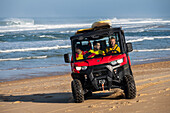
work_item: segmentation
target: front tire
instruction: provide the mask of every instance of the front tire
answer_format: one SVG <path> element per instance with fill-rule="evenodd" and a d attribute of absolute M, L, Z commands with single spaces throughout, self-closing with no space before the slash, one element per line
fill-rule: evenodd
<path fill-rule="evenodd" d="M 128 99 L 134 99 L 136 96 L 136 88 L 134 79 L 132 75 L 125 75 L 124 78 L 124 89 L 125 97 Z"/>
<path fill-rule="evenodd" d="M 84 91 L 82 87 L 82 85 L 80 81 L 81 80 L 75 79 L 71 82 L 72 89 L 72 93 L 74 98 L 74 102 L 76 103 L 80 103 L 84 102 Z"/>

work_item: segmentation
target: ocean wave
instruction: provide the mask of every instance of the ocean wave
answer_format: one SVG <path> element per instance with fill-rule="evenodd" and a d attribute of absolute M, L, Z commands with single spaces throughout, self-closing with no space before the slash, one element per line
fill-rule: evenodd
<path fill-rule="evenodd" d="M 47 56 L 33 56 L 31 57 L 26 57 L 14 58 L 0 59 L 0 61 L 15 61 L 19 60 L 32 59 L 40 59 L 47 58 Z"/>
<path fill-rule="evenodd" d="M 152 30 L 158 28 L 160 28 L 165 25 L 169 25 L 170 24 L 170 20 L 159 19 L 145 18 L 133 18 L 121 19 L 113 18 L 112 20 L 111 18 L 112 24 L 112 26 L 119 27 L 121 26 L 122 28 L 125 32 L 143 32 L 147 31 L 151 29 Z M 169 29 L 168 27 L 167 29 Z"/>
<path fill-rule="evenodd" d="M 147 18 L 130 18 L 124 19 L 112 18 L 114 19 L 110 19 L 113 25 L 114 24 L 120 24 L 118 25 L 127 24 L 150 24 L 165 23 L 170 23 L 170 20 L 165 20 L 161 19 L 157 18 L 159 19 Z"/>
<path fill-rule="evenodd" d="M 133 33 L 140 32 L 150 31 L 148 30 L 158 28 L 162 25 L 133 25 L 135 26 L 131 25 L 133 26 L 126 26 L 122 28 L 126 30 L 124 30 L 126 33 L 131 32 Z"/>
<path fill-rule="evenodd" d="M 69 24 L 55 25 L 31 25 L 27 26 L 23 25 L 17 26 L 11 26 L 7 27 L 5 26 L 0 26 L 0 32 L 2 33 L 7 32 L 11 32 L 26 31 L 30 31 L 37 30 L 35 31 L 40 30 L 45 30 L 56 29 L 71 28 L 86 28 L 91 27 L 91 23 L 87 24 Z"/>
<path fill-rule="evenodd" d="M 21 25 L 27 25 L 25 26 L 30 25 L 34 25 L 34 20 L 33 19 L 29 19 L 15 18 L 7 18 L 9 19 L 5 19 L 0 22 L 3 23 L 3 26 L 8 26 Z M 1 26 L 1 25 L 0 24 L 0 26 Z"/>
<path fill-rule="evenodd" d="M 42 35 L 38 37 L 47 38 L 52 38 L 56 39 L 57 37 L 50 35 Z"/>
<path fill-rule="evenodd" d="M 163 49 L 149 49 L 137 50 L 133 50 L 133 52 L 146 52 L 159 51 L 170 51 L 170 48 L 165 48 Z"/>
<path fill-rule="evenodd" d="M 57 49 L 68 48 L 72 47 L 70 45 L 60 46 L 56 45 L 58 46 L 49 47 L 45 47 L 35 48 L 28 48 L 18 49 L 4 50 L 0 50 L 0 53 L 5 53 L 18 52 L 32 51 L 45 50 L 50 50 Z"/>
<path fill-rule="evenodd" d="M 169 59 L 170 57 L 165 57 L 161 58 L 152 58 L 144 59 L 132 60 L 135 61 L 147 61 L 154 60 L 165 59 Z"/>
<path fill-rule="evenodd" d="M 75 30 L 70 30 L 72 31 L 66 30 L 68 31 L 62 31 L 58 32 L 63 34 L 64 33 L 75 33 L 77 31 Z"/>
<path fill-rule="evenodd" d="M 151 59 L 146 59 L 134 60 L 132 61 L 146 61 L 153 60 L 157 60 L 161 58 L 149 58 Z"/>
<path fill-rule="evenodd" d="M 138 39 L 128 40 L 125 42 L 140 42 L 145 40 L 149 40 L 160 39 L 170 38 L 170 36 L 155 36 L 153 37 L 139 37 Z M 129 38 L 136 38 L 134 37 L 127 37 L 129 36 L 125 37 L 128 39 Z"/>
<path fill-rule="evenodd" d="M 0 69 L 0 71 L 4 71 L 13 70 L 20 70 L 31 69 L 35 69 L 48 68 L 56 67 L 61 66 L 69 66 L 69 64 L 54 64 L 56 65 L 48 66 L 36 67 L 26 68 L 20 67 L 22 68 L 14 68 L 4 69 Z"/>
<path fill-rule="evenodd" d="M 61 24 L 57 23 L 51 24 L 34 24 L 34 20 L 32 19 L 25 19 L 14 18 L 10 19 L 6 19 L 5 21 L 6 21 L 8 25 L 6 26 L 1 26 L 0 24 L 0 32 L 12 32 L 23 31 L 42 30 L 57 29 L 61 29 L 66 28 L 64 29 L 71 28 L 87 28 L 91 27 L 91 26 L 94 21 L 90 21 L 85 23 L 79 23 L 80 21 L 74 24 L 73 25 L 70 21 L 70 24 Z M 112 27 L 123 27 L 123 30 L 124 28 L 126 32 L 142 32 L 148 29 L 151 29 L 159 27 L 166 24 L 170 24 L 170 20 L 159 19 L 145 18 L 127 18 L 122 19 L 114 18 L 111 19 L 109 18 L 106 19 L 110 19 L 112 23 Z M 70 33 L 70 30 L 63 31 L 66 32 Z"/>

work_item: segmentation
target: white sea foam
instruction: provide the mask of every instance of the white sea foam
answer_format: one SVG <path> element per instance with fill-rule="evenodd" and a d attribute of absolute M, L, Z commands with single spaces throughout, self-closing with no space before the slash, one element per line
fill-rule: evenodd
<path fill-rule="evenodd" d="M 162 39 L 169 38 L 170 38 L 170 36 L 156 36 L 152 37 L 139 37 L 136 39 L 130 40 L 125 41 L 127 42 L 138 42 L 146 40 Z M 127 35 L 127 39 L 130 38 L 136 38 L 134 37 L 128 37 Z"/>
<path fill-rule="evenodd" d="M 1 33 L 6 32 L 11 32 L 22 31 L 26 31 L 39 30 L 43 30 L 54 29 L 69 28 L 83 28 L 90 27 L 91 25 L 91 23 L 87 24 L 70 24 L 56 25 L 26 25 L 28 26 L 23 25 L 17 26 L 19 25 L 7 26 L 0 26 L 0 31 Z"/>
<path fill-rule="evenodd" d="M 75 30 L 70 30 L 72 31 L 66 30 L 68 31 L 60 31 L 60 33 L 75 33 L 77 31 Z"/>
<path fill-rule="evenodd" d="M 34 56 L 30 57 L 26 57 L 14 58 L 0 59 L 0 61 L 14 61 L 28 59 L 40 59 L 47 58 L 47 56 Z"/>
<path fill-rule="evenodd" d="M 0 53 L 6 53 L 15 52 L 19 52 L 32 51 L 45 50 L 50 50 L 57 49 L 66 48 L 70 48 L 71 46 L 70 45 L 60 46 L 56 45 L 58 46 L 49 47 L 45 47 L 35 48 L 28 48 L 18 49 L 4 50 L 0 50 Z"/>
<path fill-rule="evenodd" d="M 9 26 L 18 25 L 34 25 L 34 20 L 33 19 L 29 19 L 17 18 L 7 18 L 9 19 L 5 19 L 2 21 L 6 23 L 5 24 Z"/>
<path fill-rule="evenodd" d="M 146 59 L 134 60 L 132 61 L 146 61 L 153 60 L 157 60 L 161 58 L 148 58 L 150 59 Z"/>
<path fill-rule="evenodd" d="M 0 36 L 4 36 L 4 34 L 0 34 Z"/>
<path fill-rule="evenodd" d="M 163 26 L 167 24 L 170 24 L 170 20 L 159 19 L 145 18 L 135 18 L 133 19 L 129 18 L 125 19 L 121 19 L 113 18 L 112 20 L 111 18 L 112 24 L 112 26 L 115 27 L 119 27 L 121 26 L 125 31 L 126 32 L 141 32 L 148 31 L 150 29 L 158 28 Z"/>
<path fill-rule="evenodd" d="M 9 19 L 5 20 L 10 23 L 8 24 L 11 26 L 0 26 L 0 32 L 12 32 L 21 31 L 38 30 L 43 30 L 67 28 L 87 28 L 91 27 L 91 25 L 94 21 L 89 22 L 85 23 L 67 24 L 58 24 L 48 25 L 44 24 L 42 25 L 34 24 L 34 20 L 30 19 L 20 19 L 14 18 L 16 19 Z M 168 24 L 170 23 L 170 20 L 157 19 L 147 18 L 136 18 L 132 19 L 132 18 L 123 19 L 113 18 L 114 19 L 110 19 L 113 27 L 118 27 L 122 26 L 124 28 L 122 29 L 131 28 L 137 28 L 137 29 L 131 31 L 134 32 L 138 31 L 141 32 L 145 30 L 145 29 L 149 29 L 159 27 L 159 25 L 163 25 Z M 142 27 L 140 28 L 137 27 Z"/>
<path fill-rule="evenodd" d="M 149 49 L 137 50 L 133 50 L 133 52 L 146 52 L 159 51 L 170 51 L 170 48 L 165 48 L 163 49 Z"/>
<path fill-rule="evenodd" d="M 141 32 L 148 31 L 150 29 L 161 27 L 158 25 L 130 25 L 128 26 L 123 26 L 123 29 L 125 29 L 125 32 L 135 32 L 133 33 L 137 32 Z M 127 28 L 127 29 L 126 30 L 126 28 Z"/>
<path fill-rule="evenodd" d="M 131 19 L 133 18 L 121 19 L 120 19 L 115 18 L 111 19 L 112 24 L 148 24 L 163 23 L 170 23 L 170 21 L 168 20 L 159 19 L 145 18 L 137 18 Z"/>
<path fill-rule="evenodd" d="M 57 37 L 50 35 L 42 35 L 38 37 L 47 38 L 57 38 Z"/>

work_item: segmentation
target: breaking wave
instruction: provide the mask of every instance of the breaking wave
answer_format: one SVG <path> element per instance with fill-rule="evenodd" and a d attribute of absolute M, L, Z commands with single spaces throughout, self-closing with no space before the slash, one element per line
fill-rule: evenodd
<path fill-rule="evenodd" d="M 137 50 L 133 50 L 133 52 L 146 52 L 159 51 L 170 51 L 170 48 L 165 48 L 163 49 L 149 49 Z"/>
<path fill-rule="evenodd" d="M 71 29 L 78 28 L 87 28 L 91 27 L 91 26 L 94 21 L 103 20 L 105 19 L 92 20 L 85 23 L 78 23 L 80 22 L 74 23 L 74 24 L 70 22 L 70 24 L 61 24 L 60 22 L 56 22 L 55 24 L 55 19 L 53 24 L 40 23 L 36 24 L 33 19 L 11 18 L 3 20 L 0 21 L 0 32 L 15 32 L 20 31 L 43 30 L 60 29 L 66 28 L 64 29 L 71 28 Z M 170 24 L 170 20 L 159 19 L 145 18 L 137 18 L 131 19 L 133 18 L 122 19 L 114 18 L 112 19 L 108 18 L 106 19 L 110 19 L 112 23 L 112 27 L 123 27 L 123 29 L 127 32 L 142 32 L 149 29 L 161 27 L 161 26 L 166 24 Z M 67 30 L 63 32 L 69 33 L 73 31 L 74 30 Z"/>
<path fill-rule="evenodd" d="M 121 25 L 125 24 L 123 25 L 132 24 L 150 24 L 165 23 L 170 23 L 170 20 L 157 19 L 149 18 L 132 18 L 134 19 L 130 18 L 126 19 L 120 19 L 114 18 L 112 19 L 111 20 L 112 24 L 117 24 Z"/>
<path fill-rule="evenodd" d="M 0 26 L 10 26 L 23 25 L 34 25 L 34 20 L 32 19 L 26 19 L 12 18 L 8 18 L 10 19 L 5 19 L 0 22 Z"/>
<path fill-rule="evenodd" d="M 33 56 L 31 57 L 26 57 L 14 58 L 0 59 L 0 61 L 14 61 L 19 60 L 32 59 L 40 59 L 47 58 L 47 56 Z"/>
<path fill-rule="evenodd" d="M 149 40 L 160 39 L 170 38 L 170 36 L 155 36 L 153 37 L 141 37 L 140 39 L 140 37 L 136 39 L 128 40 L 125 42 L 140 42 L 145 40 Z M 127 39 L 134 38 L 136 37 L 128 37 L 127 35 Z"/>
<path fill-rule="evenodd" d="M 57 49 L 68 48 L 72 47 L 70 45 L 60 46 L 56 45 L 58 46 L 49 47 L 45 47 L 35 48 L 28 48 L 18 49 L 4 50 L 0 50 L 0 53 L 5 53 L 18 52 L 32 51 L 45 50 L 50 50 Z"/>
<path fill-rule="evenodd" d="M 38 37 L 47 38 L 52 38 L 56 39 L 57 37 L 50 35 L 42 35 Z"/>

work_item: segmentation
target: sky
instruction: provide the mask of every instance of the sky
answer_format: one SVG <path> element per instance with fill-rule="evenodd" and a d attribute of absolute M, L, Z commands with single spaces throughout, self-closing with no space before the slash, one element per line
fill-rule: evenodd
<path fill-rule="evenodd" d="M 170 5 L 170 0 L 0 0 L 0 17 L 90 17 L 141 17 L 170 17 L 170 10 L 169 3 Z"/>

